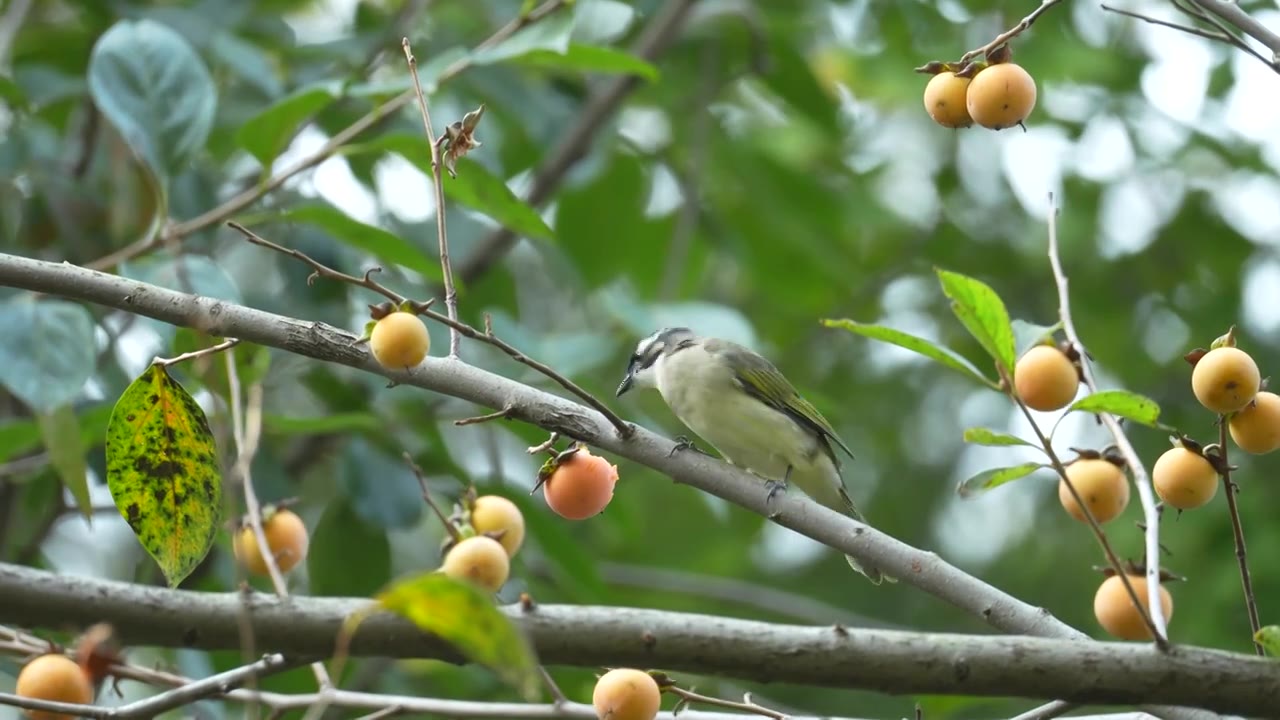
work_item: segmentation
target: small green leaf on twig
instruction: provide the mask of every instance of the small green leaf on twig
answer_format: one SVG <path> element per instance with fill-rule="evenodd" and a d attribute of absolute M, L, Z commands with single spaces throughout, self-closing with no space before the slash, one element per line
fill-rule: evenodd
<path fill-rule="evenodd" d="M 994 389 L 998 389 L 998 385 L 987 378 L 967 360 L 949 349 L 938 345 L 929 340 L 888 327 L 870 324 L 865 324 L 846 319 L 825 319 L 821 321 L 826 327 L 841 328 L 862 336 L 896 345 L 919 354 L 960 372 Z"/>
<path fill-rule="evenodd" d="M 1274 657 L 1280 656 L 1280 625 L 1270 625 L 1260 628 L 1254 636 L 1254 640 L 1263 647 L 1267 655 Z"/>
<path fill-rule="evenodd" d="M 1143 395 L 1122 390 L 1106 390 L 1090 394 L 1078 400 L 1069 407 L 1068 411 L 1081 411 L 1093 413 L 1106 413 L 1127 419 L 1140 424 L 1153 427 L 1160 427 L 1158 420 L 1161 410 L 1155 401 Z"/>
<path fill-rule="evenodd" d="M 1037 447 L 1028 441 L 1013 435 L 992 430 L 987 428 L 976 427 L 965 429 L 963 438 L 966 443 L 989 446 L 1024 446 Z"/>
<path fill-rule="evenodd" d="M 1048 466 L 1042 463 L 1028 462 L 1019 465 L 987 470 L 973 476 L 960 483 L 957 489 L 958 494 L 963 498 L 971 497 L 980 492 L 986 491 L 1029 475 L 1037 470 Z"/>
<path fill-rule="evenodd" d="M 970 333 L 996 362 L 1005 377 L 1012 377 L 1014 365 L 1016 361 L 1014 335 L 1007 309 L 999 296 L 991 287 L 976 279 L 938 268 L 936 272 L 945 295 L 950 299 L 953 312 Z"/>

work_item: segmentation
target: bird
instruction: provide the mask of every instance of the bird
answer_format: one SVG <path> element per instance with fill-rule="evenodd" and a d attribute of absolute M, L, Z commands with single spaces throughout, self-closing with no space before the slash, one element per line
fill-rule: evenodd
<path fill-rule="evenodd" d="M 863 523 L 867 522 L 849 495 L 843 481 L 837 448 L 853 459 L 853 453 L 819 411 L 805 399 L 769 360 L 744 346 L 728 340 L 697 335 L 687 327 L 665 327 L 639 341 L 627 364 L 626 373 L 615 394 L 618 398 L 633 389 L 657 389 L 668 407 L 684 425 L 715 448 L 726 461 L 766 480 L 767 502 L 793 483 L 818 503 Z M 877 568 L 846 555 L 847 564 L 877 585 L 889 578 Z M 692 443 L 684 440 L 677 447 L 689 447 Z"/>

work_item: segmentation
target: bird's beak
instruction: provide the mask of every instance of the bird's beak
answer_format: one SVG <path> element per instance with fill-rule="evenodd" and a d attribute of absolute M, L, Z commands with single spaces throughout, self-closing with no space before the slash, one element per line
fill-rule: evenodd
<path fill-rule="evenodd" d="M 631 389 L 633 384 L 633 373 L 628 372 L 618 387 L 616 393 L 616 397 L 620 397 Z"/>

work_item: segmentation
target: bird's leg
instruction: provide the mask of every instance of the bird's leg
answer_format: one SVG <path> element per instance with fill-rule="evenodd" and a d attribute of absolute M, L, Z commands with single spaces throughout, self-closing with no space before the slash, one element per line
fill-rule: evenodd
<path fill-rule="evenodd" d="M 771 479 L 767 480 L 765 484 L 767 492 L 766 501 L 766 509 L 776 496 L 784 494 L 787 490 L 789 482 L 789 478 L 794 466 L 788 465 L 781 481 L 776 481 Z M 780 513 L 780 511 L 773 511 L 768 514 L 768 519 L 775 519 Z"/>
<path fill-rule="evenodd" d="M 667 456 L 672 457 L 678 452 L 682 452 L 687 450 L 691 450 L 703 454 L 707 454 L 695 445 L 695 444 L 688 436 L 680 435 L 675 438 L 675 444 Z"/>

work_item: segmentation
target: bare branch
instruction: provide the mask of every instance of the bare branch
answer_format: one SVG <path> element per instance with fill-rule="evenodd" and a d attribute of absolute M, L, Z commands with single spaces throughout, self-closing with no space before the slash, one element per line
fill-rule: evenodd
<path fill-rule="evenodd" d="M 1226 416 L 1218 416 L 1219 434 L 1217 451 L 1221 462 L 1216 465 L 1221 468 L 1221 476 L 1227 498 L 1227 504 L 1233 532 L 1233 537 L 1248 619 L 1250 624 L 1250 637 L 1256 652 L 1260 656 L 1265 656 L 1266 652 L 1256 637 L 1261 626 L 1255 595 L 1248 565 L 1245 539 L 1238 507 L 1237 495 L 1240 487 L 1232 480 L 1227 447 L 1228 424 Z"/>
<path fill-rule="evenodd" d="M 1007 31 L 999 35 L 989 43 L 969 51 L 964 54 L 958 64 L 962 65 L 979 56 L 985 54 L 1002 46 L 1031 28 L 1038 18 L 1053 6 L 1061 2 L 1063 0 L 1042 0 L 1040 6 Z"/>
<path fill-rule="evenodd" d="M 1207 12 L 1212 14 L 1256 40 L 1272 52 L 1272 58 L 1268 65 L 1280 72 L 1280 35 L 1272 31 L 1241 9 L 1238 3 L 1231 0 L 1188 0 L 1193 4 Z"/>
<path fill-rule="evenodd" d="M 609 606 L 541 605 L 526 611 L 518 603 L 500 608 L 527 634 L 543 664 L 583 667 L 660 667 L 669 671 L 719 675 L 736 679 L 875 690 L 899 694 L 924 693 L 1052 699 L 1095 704 L 1167 703 L 1253 716 L 1274 713 L 1274 698 L 1280 695 L 1280 677 L 1272 660 L 1243 654 L 1181 646 L 1167 653 L 1155 653 L 1145 644 L 1087 642 L 1029 637 L 907 632 L 777 624 L 697 614 Z M 0 564 L 0 615 L 32 627 L 64 627 L 70 624 L 109 621 L 131 644 L 210 649 L 238 648 L 238 594 L 185 591 L 68 575 Z M 367 598 L 259 597 L 253 601 L 251 619 L 260 646 L 290 657 L 328 656 L 340 629 L 352 610 L 369 606 Z M 419 630 L 407 620 L 388 612 L 369 616 L 351 640 L 350 654 L 463 661 L 448 643 Z"/>

